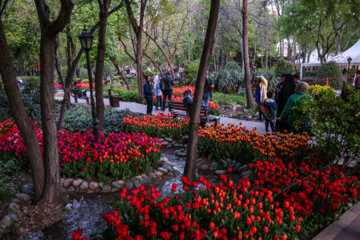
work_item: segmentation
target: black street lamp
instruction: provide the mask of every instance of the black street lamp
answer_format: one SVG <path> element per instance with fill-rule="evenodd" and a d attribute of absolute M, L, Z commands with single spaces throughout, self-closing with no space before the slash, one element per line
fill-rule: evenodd
<path fill-rule="evenodd" d="M 350 56 L 347 60 L 348 64 L 348 69 L 347 74 L 348 72 L 347 77 L 347 84 L 349 82 L 350 72 L 350 66 L 352 59 Z"/>
<path fill-rule="evenodd" d="M 88 32 L 84 27 L 84 29 L 80 36 L 79 37 L 81 44 L 85 51 L 86 52 L 87 62 L 88 73 L 90 86 L 90 93 L 92 112 L 93 125 L 94 141 L 97 143 L 99 139 L 99 130 L 98 132 L 99 127 L 99 123 L 97 117 L 95 108 L 95 104 L 93 96 L 93 85 L 91 69 L 90 64 L 90 57 L 89 52 L 92 46 L 93 37 L 92 33 Z"/>

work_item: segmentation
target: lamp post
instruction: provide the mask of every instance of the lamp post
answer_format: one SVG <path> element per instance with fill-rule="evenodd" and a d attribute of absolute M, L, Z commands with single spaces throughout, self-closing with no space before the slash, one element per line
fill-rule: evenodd
<path fill-rule="evenodd" d="M 350 56 L 347 60 L 348 62 L 348 69 L 347 74 L 348 72 L 347 77 L 347 84 L 349 82 L 350 70 L 350 66 L 352 59 Z"/>
<path fill-rule="evenodd" d="M 86 53 L 87 63 L 88 72 L 90 87 L 90 94 L 92 111 L 93 127 L 94 141 L 97 143 L 99 139 L 99 135 L 98 131 L 99 127 L 99 123 L 97 117 L 95 109 L 95 104 L 93 96 L 93 85 L 91 69 L 90 64 L 90 57 L 89 52 L 92 46 L 93 36 L 93 35 L 84 28 L 82 32 L 79 37 L 81 44 L 84 49 Z"/>

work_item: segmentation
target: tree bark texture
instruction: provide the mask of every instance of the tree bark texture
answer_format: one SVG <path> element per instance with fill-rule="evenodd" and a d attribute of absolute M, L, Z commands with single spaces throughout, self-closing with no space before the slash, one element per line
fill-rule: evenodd
<path fill-rule="evenodd" d="M 121 76 L 125 83 L 127 87 L 127 90 L 131 90 L 130 89 L 127 79 L 121 70 L 116 61 L 116 57 L 114 56 L 110 56 L 110 60 L 111 60 L 119 75 Z"/>
<path fill-rule="evenodd" d="M 247 108 L 250 108 L 254 107 L 254 102 L 252 94 L 251 86 L 250 67 L 249 57 L 248 36 L 248 2 L 247 0 L 243 0 L 243 51 L 244 58 L 245 76 L 245 82 L 246 92 L 247 104 Z"/>
<path fill-rule="evenodd" d="M 16 79 L 16 73 L 12 62 L 9 48 L 7 44 L 5 33 L 1 19 L 0 20 L 0 71 L 4 85 L 5 91 L 9 100 L 11 112 L 26 146 L 27 152 L 29 157 L 33 181 L 35 188 L 35 201 L 40 200 L 43 192 L 44 180 L 44 166 L 40 147 L 36 133 L 25 110 L 25 108 L 18 85 Z"/>
<path fill-rule="evenodd" d="M 100 10 L 99 11 L 99 28 L 98 41 L 98 45 L 97 50 L 98 48 L 96 63 L 95 85 L 96 105 L 96 109 L 97 115 L 99 122 L 99 131 L 101 131 L 103 126 L 104 118 L 104 110 L 105 108 L 103 98 L 103 83 L 102 78 L 104 65 L 104 61 L 106 48 L 105 44 L 106 40 L 106 31 L 108 11 L 109 5 L 110 7 L 111 0 L 98 0 Z"/>
<path fill-rule="evenodd" d="M 195 162 L 197 158 L 198 132 L 199 125 L 200 121 L 200 116 L 201 104 L 205 83 L 206 73 L 208 68 L 211 55 L 214 43 L 214 39 L 218 17 L 220 4 L 220 0 L 211 0 L 211 5 L 207 28 L 206 35 L 204 42 L 204 46 L 201 58 L 200 63 L 195 89 L 195 95 L 190 119 L 190 123 L 188 149 L 186 157 L 186 163 L 184 171 L 184 175 L 191 181 L 195 181 Z"/>
<path fill-rule="evenodd" d="M 52 23 L 50 20 L 50 10 L 45 1 L 35 0 L 35 2 L 41 29 L 40 52 L 40 84 L 41 110 L 43 134 L 43 146 L 44 150 L 43 155 L 45 166 L 45 182 L 42 200 L 48 203 L 57 203 L 61 201 L 60 180 L 60 172 L 58 148 L 57 131 L 54 100 L 54 66 L 55 50 L 57 34 L 64 29 L 64 28 L 69 21 L 73 6 L 71 0 L 61 0 L 61 8 L 58 17 Z"/>

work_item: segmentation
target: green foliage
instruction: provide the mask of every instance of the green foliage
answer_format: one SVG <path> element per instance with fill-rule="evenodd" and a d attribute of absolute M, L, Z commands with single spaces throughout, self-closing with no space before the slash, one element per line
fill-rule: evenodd
<path fill-rule="evenodd" d="M 85 68 L 81 68 L 79 73 L 79 77 L 81 81 L 84 79 L 88 79 L 88 70 Z"/>
<path fill-rule="evenodd" d="M 139 101 L 138 90 L 139 89 L 132 88 L 129 90 L 126 89 L 126 88 L 123 88 L 119 89 L 114 89 L 112 92 L 113 95 L 117 95 L 118 96 L 120 101 L 131 102 L 137 102 Z"/>
<path fill-rule="evenodd" d="M 317 85 L 313 85 L 308 87 L 308 93 L 310 94 L 319 96 L 320 98 L 324 95 L 328 95 L 331 94 L 335 95 L 335 92 L 333 88 L 331 87 Z"/>
<path fill-rule="evenodd" d="M 72 108 L 66 113 L 64 121 L 64 128 L 70 132 L 75 132 L 79 131 L 81 132 L 85 132 L 92 128 L 91 106 L 89 105 L 79 104 Z M 110 107 L 106 107 L 105 110 L 104 120 L 102 132 L 106 134 L 114 132 L 117 133 L 123 131 L 122 119 L 130 115 L 135 115 L 128 110 L 118 111 Z"/>
<path fill-rule="evenodd" d="M 226 94 L 219 92 L 213 92 L 212 95 L 211 101 L 215 103 L 215 104 L 219 104 L 220 106 L 227 105 L 233 105 L 231 106 L 238 105 L 242 105 L 246 104 L 246 99 L 245 95 L 230 94 Z"/>
<path fill-rule="evenodd" d="M 225 66 L 224 70 L 220 70 L 213 78 L 215 87 L 220 91 L 224 93 L 232 93 L 236 91 L 236 87 L 242 85 L 244 81 L 244 77 L 240 67 L 236 62 L 230 62 Z"/>
<path fill-rule="evenodd" d="M 357 126 L 360 121 L 360 115 L 359 111 L 360 107 L 360 91 L 353 88 L 346 87 L 345 91 L 348 93 L 343 97 L 334 96 L 336 95 L 331 91 L 325 91 L 321 97 L 316 101 L 310 96 L 303 98 L 302 103 L 294 109 L 297 114 L 296 124 L 302 124 L 309 119 L 300 116 L 306 115 L 314 121 L 312 128 L 312 132 L 316 137 L 320 152 L 329 159 L 329 161 L 337 160 L 343 156 L 345 160 L 345 165 L 351 159 L 359 157 L 360 141 L 360 128 Z"/>
<path fill-rule="evenodd" d="M 284 59 L 279 59 L 277 65 L 275 72 L 276 75 L 280 77 L 284 74 L 295 74 L 295 67 L 291 62 Z"/>
<path fill-rule="evenodd" d="M 327 63 L 323 63 L 319 69 L 318 68 L 317 77 L 319 79 L 324 79 L 329 78 L 329 80 L 328 81 L 330 86 L 334 88 L 338 88 L 342 86 L 343 80 L 343 75 L 339 66 L 335 61 L 331 61 Z M 322 85 L 326 85 L 326 81 L 319 81 L 319 84 Z"/>
<path fill-rule="evenodd" d="M 191 80 L 197 77 L 198 70 L 199 70 L 200 61 L 201 60 L 197 59 L 196 60 L 188 62 L 185 66 L 185 77 L 190 80 Z"/>

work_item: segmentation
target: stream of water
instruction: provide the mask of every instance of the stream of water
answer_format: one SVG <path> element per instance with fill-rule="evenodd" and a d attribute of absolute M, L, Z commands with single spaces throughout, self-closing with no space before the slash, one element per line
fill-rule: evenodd
<path fill-rule="evenodd" d="M 111 193 L 107 194 L 103 193 L 95 193 L 93 194 L 73 194 L 68 196 L 69 201 L 66 207 L 71 210 L 68 212 L 62 220 L 48 228 L 25 237 L 24 240 L 62 240 L 71 239 L 72 234 L 76 229 L 81 228 L 84 230 L 84 236 L 89 236 L 96 233 L 102 232 L 106 224 L 103 216 L 105 213 L 113 210 L 112 203 L 119 199 L 118 193 Z M 179 158 L 174 155 L 174 149 L 163 151 L 163 155 L 168 158 L 170 162 L 174 164 L 174 169 L 181 173 L 174 177 L 166 177 L 163 179 L 151 183 L 150 187 L 156 187 L 163 197 L 168 196 L 171 192 L 172 184 L 176 183 L 181 186 L 181 179 L 185 164 L 185 160 Z M 209 172 L 201 172 L 200 175 L 213 180 L 214 176 Z"/>

